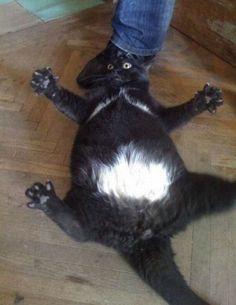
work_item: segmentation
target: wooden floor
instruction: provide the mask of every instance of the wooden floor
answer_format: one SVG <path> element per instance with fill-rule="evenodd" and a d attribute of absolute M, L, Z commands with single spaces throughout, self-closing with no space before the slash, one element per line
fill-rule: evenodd
<path fill-rule="evenodd" d="M 63 84 L 78 93 L 75 77 L 87 60 L 103 48 L 110 34 L 110 23 L 111 9 L 104 5 L 72 17 L 47 23 L 31 18 L 24 24 L 13 17 L 15 23 L 9 34 L 7 28 L 4 35 L 0 36 L 0 195 L 0 305 L 158 305 L 167 304 L 141 281 L 125 262 L 114 251 L 95 244 L 82 244 L 72 241 L 41 213 L 26 208 L 25 203 L 24 191 L 33 181 L 43 181 L 48 178 L 53 180 L 60 195 L 65 193 L 69 185 L 69 172 L 68 167 L 70 150 L 77 127 L 56 110 L 45 98 L 34 96 L 29 86 L 32 70 L 49 64 L 60 77 Z M 189 169 L 200 172 L 206 172 L 236 179 L 236 70 L 171 28 L 165 47 L 159 55 L 153 68 L 151 78 L 153 94 L 167 105 L 176 105 L 187 100 L 208 81 L 222 88 L 225 93 L 225 105 L 214 115 L 204 113 L 186 126 L 173 134 L 173 138 Z M 235 305 L 236 293 L 236 210 L 205 219 L 192 225 L 174 240 L 177 262 L 191 287 L 215 305 Z"/>

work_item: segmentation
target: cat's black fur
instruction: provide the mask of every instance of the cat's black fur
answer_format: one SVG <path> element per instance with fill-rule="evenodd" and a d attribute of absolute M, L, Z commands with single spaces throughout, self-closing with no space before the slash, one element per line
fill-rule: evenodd
<path fill-rule="evenodd" d="M 210 305 L 199 297 L 188 287 L 174 262 L 170 238 L 175 234 L 184 229 L 189 222 L 203 215 L 228 209 L 234 205 L 236 200 L 236 183 L 208 175 L 192 173 L 187 170 L 173 143 L 168 134 L 172 130 L 187 122 L 196 115 L 206 110 L 213 112 L 223 103 L 222 94 L 220 90 L 208 84 L 187 103 L 173 108 L 165 108 L 152 98 L 148 90 L 148 78 L 146 69 L 132 61 L 127 65 L 121 57 L 112 63 L 104 62 L 104 72 L 95 79 L 90 94 L 84 97 L 80 97 L 59 86 L 50 68 L 38 70 L 33 74 L 32 86 L 35 92 L 47 96 L 60 111 L 80 125 L 79 132 L 75 139 L 71 161 L 72 185 L 64 200 L 58 198 L 50 181 L 45 184 L 35 183 L 31 188 L 27 189 L 26 194 L 32 201 L 27 205 L 31 208 L 40 209 L 69 235 L 77 241 L 95 241 L 114 248 L 120 252 L 130 263 L 143 279 L 147 282 L 171 305 Z M 99 164 L 114 165 L 115 157 L 119 152 L 120 147 L 124 145 L 144 154 L 147 163 L 152 160 L 166 164 L 169 170 L 173 170 L 173 179 L 168 189 L 168 194 L 158 200 L 151 202 L 146 198 L 131 198 L 128 193 L 124 196 L 118 197 L 114 194 L 108 194 L 101 191 L 97 184 L 99 177 Z M 91 117 L 97 106 L 105 101 L 110 103 Z"/>

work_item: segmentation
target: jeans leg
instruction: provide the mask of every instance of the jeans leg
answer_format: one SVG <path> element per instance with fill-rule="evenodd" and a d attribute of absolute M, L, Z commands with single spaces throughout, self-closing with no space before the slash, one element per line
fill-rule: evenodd
<path fill-rule="evenodd" d="M 114 16 L 112 21 L 113 33 L 111 40 L 116 46 L 123 50 L 137 55 L 146 56 L 155 55 L 161 48 L 165 38 L 173 12 L 175 0 L 119 0 L 117 4 Z"/>

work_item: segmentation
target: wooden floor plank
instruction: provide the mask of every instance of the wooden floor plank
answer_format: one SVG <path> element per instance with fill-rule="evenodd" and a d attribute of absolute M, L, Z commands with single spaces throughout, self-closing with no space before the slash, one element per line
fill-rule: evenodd
<path fill-rule="evenodd" d="M 12 2 L 10 3 L 1 5 L 0 10 L 0 35 L 7 34 L 5 33 L 13 32 L 32 26 L 41 22 L 40 19 L 30 14 L 17 3 L 16 2 Z"/>

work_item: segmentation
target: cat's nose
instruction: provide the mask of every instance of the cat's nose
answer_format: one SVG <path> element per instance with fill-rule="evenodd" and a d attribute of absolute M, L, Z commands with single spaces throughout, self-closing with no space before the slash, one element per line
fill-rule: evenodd
<path fill-rule="evenodd" d="M 121 76 L 119 74 L 115 74 L 111 77 L 110 82 L 110 84 L 114 86 L 115 85 L 119 85 L 123 82 Z"/>
<path fill-rule="evenodd" d="M 119 74 L 119 70 L 115 70 L 111 73 L 115 76 L 118 76 Z"/>
<path fill-rule="evenodd" d="M 117 71 L 113 71 L 111 77 L 114 79 L 119 78 L 120 80 L 121 76 L 119 72 L 120 71 L 115 70 Z"/>

